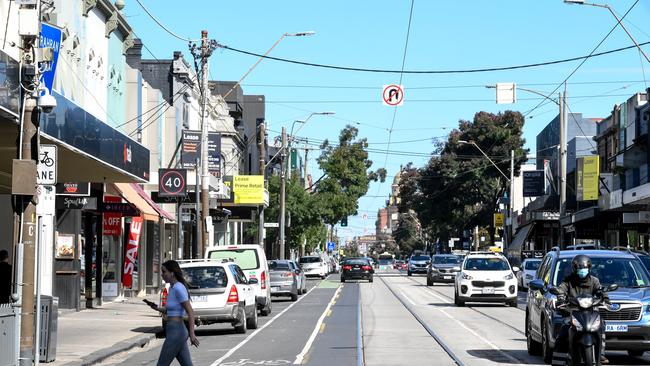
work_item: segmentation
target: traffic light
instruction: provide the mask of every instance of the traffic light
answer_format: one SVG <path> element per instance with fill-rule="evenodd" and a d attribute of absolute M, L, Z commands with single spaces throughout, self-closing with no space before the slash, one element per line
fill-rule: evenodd
<path fill-rule="evenodd" d="M 348 219 L 349 218 L 346 217 L 342 218 L 340 226 L 343 227 L 347 227 L 348 225 Z"/>

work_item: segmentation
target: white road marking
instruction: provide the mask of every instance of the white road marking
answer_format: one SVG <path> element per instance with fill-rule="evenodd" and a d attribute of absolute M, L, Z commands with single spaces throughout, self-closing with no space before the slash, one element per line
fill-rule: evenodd
<path fill-rule="evenodd" d="M 320 317 L 313 331 L 304 347 L 300 353 L 296 357 L 294 364 L 301 364 L 305 356 L 310 349 L 312 344 L 316 337 L 327 313 L 330 309 L 336 299 L 342 288 L 340 285 L 332 297 L 325 310 Z"/>
<path fill-rule="evenodd" d="M 313 286 L 307 293 L 291 304 L 262 326 L 257 329 L 223 356 L 212 363 L 210 366 L 218 366 L 223 361 L 229 357 L 240 348 L 261 331 L 271 324 L 278 318 L 307 296 L 311 292 L 319 286 Z"/>
<path fill-rule="evenodd" d="M 416 303 L 407 296 L 406 295 L 403 291 L 400 291 L 400 294 L 409 302 L 413 305 L 417 305 Z"/>

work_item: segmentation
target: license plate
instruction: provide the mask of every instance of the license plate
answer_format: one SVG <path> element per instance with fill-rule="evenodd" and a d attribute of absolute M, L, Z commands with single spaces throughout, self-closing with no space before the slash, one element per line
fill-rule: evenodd
<path fill-rule="evenodd" d="M 451 279 L 454 277 L 450 276 L 443 276 L 443 279 Z"/>
<path fill-rule="evenodd" d="M 271 291 L 272 291 L 276 292 L 280 290 L 280 287 L 271 287 Z"/>
<path fill-rule="evenodd" d="M 485 294 L 493 294 L 495 293 L 495 289 L 493 288 L 484 288 L 483 290 L 482 288 L 482 293 Z"/>
<path fill-rule="evenodd" d="M 628 332 L 628 325 L 618 324 L 606 324 L 606 332 Z"/>
<path fill-rule="evenodd" d="M 207 296 L 191 296 L 192 303 L 193 302 L 207 302 Z"/>

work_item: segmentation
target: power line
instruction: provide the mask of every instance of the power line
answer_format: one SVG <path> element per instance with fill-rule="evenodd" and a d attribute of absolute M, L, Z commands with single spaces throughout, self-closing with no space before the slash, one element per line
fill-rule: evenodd
<path fill-rule="evenodd" d="M 239 53 L 257 57 L 263 57 L 271 60 L 306 66 L 347 71 L 378 73 L 384 73 L 425 74 L 450 74 L 473 73 L 490 72 L 530 68 L 565 63 L 580 60 L 585 60 L 592 57 L 597 57 L 632 49 L 637 46 L 628 46 L 588 55 L 551 61 L 509 66 L 485 68 L 450 70 L 406 70 L 402 71 L 398 70 L 352 67 L 322 64 L 294 60 L 270 56 L 265 56 L 261 54 L 243 50 L 224 45 L 220 45 L 221 48 Z M 650 41 L 639 43 L 639 46 L 649 45 Z"/>
<path fill-rule="evenodd" d="M 137 2 L 140 6 L 148 15 L 148 16 L 164 30 L 169 34 L 178 39 L 187 42 L 197 42 L 201 40 L 199 39 L 195 39 L 195 40 L 182 37 L 178 35 L 172 31 L 163 24 L 151 13 L 149 11 L 142 3 L 140 0 L 136 0 Z"/>

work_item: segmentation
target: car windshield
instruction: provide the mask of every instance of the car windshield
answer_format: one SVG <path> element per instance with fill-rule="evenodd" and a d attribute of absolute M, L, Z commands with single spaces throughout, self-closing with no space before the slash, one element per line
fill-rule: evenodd
<path fill-rule="evenodd" d="M 411 257 L 410 261 L 426 261 L 430 260 L 430 257 L 425 255 L 421 255 L 419 256 L 415 256 Z"/>
<path fill-rule="evenodd" d="M 536 260 L 538 261 L 526 261 L 524 268 L 526 270 L 537 270 L 539 267 L 541 263 L 541 260 Z"/>
<path fill-rule="evenodd" d="M 639 257 L 646 268 L 650 270 L 650 256 L 644 255 L 639 256 Z"/>
<path fill-rule="evenodd" d="M 650 286 L 650 280 L 642 263 L 635 258 L 591 258 L 592 262 L 592 268 L 590 274 L 598 278 L 603 286 L 607 286 L 612 284 L 616 284 L 620 287 L 634 288 Z M 562 258 L 556 262 L 556 267 L 552 281 L 553 286 L 557 286 L 563 281 L 564 277 L 572 273 L 572 269 L 571 264 L 572 258 Z"/>
<path fill-rule="evenodd" d="M 258 255 L 256 249 L 229 249 L 225 250 L 215 250 L 210 253 L 210 259 L 231 259 L 240 266 L 241 270 L 250 270 L 259 268 L 260 266 Z"/>
<path fill-rule="evenodd" d="M 464 269 L 467 270 L 493 271 L 504 271 L 510 269 L 508 263 L 504 259 L 500 258 L 468 258 L 465 262 Z"/>
<path fill-rule="evenodd" d="M 379 259 L 378 262 L 379 265 L 388 265 L 393 263 L 393 260 L 391 259 Z"/>
<path fill-rule="evenodd" d="M 459 264 L 460 262 L 460 258 L 456 256 L 434 256 L 433 259 L 433 263 L 436 264 Z"/>
<path fill-rule="evenodd" d="M 300 262 L 301 264 L 308 263 L 319 263 L 321 260 L 321 258 L 317 257 L 302 257 L 300 258 Z"/>
<path fill-rule="evenodd" d="M 269 266 L 269 270 L 274 271 L 288 271 L 290 270 L 288 262 L 268 261 Z"/>
<path fill-rule="evenodd" d="M 350 260 L 345 260 L 343 263 L 343 265 L 361 265 L 361 266 L 365 265 L 369 265 L 368 261 L 361 259 L 354 259 Z"/>
<path fill-rule="evenodd" d="M 204 266 L 200 267 L 187 267 L 182 269 L 184 276 L 188 283 L 188 288 L 193 289 L 218 288 L 222 288 L 227 286 L 228 281 L 226 273 L 223 267 L 219 266 L 213 266 L 207 267 Z"/>

